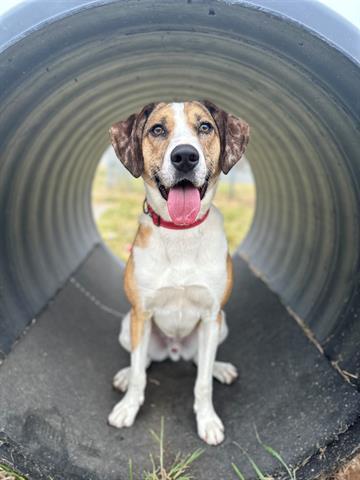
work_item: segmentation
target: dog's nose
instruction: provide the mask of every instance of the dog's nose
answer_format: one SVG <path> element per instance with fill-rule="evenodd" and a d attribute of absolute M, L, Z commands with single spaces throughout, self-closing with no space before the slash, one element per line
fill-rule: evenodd
<path fill-rule="evenodd" d="M 182 145 L 177 145 L 171 153 L 171 162 L 177 170 L 185 173 L 193 170 L 199 161 L 199 154 L 196 148 L 191 145 L 184 144 Z"/>

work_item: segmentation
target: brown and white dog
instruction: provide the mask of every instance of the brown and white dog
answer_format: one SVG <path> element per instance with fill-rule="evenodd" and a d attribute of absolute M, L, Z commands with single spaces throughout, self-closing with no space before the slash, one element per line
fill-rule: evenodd
<path fill-rule="evenodd" d="M 207 444 L 216 445 L 224 440 L 224 427 L 213 406 L 212 397 L 212 377 L 229 385 L 237 376 L 236 368 L 230 363 L 215 361 L 218 344 L 226 338 L 228 331 L 223 308 L 232 290 L 232 262 L 228 250 L 221 214 L 212 203 L 221 171 L 227 174 L 243 154 L 249 138 L 249 126 L 242 120 L 221 110 L 209 102 L 192 101 L 181 103 L 161 103 L 147 105 L 141 112 L 113 125 L 110 130 L 112 144 L 118 157 L 134 177 L 143 176 L 146 193 L 146 201 L 130 257 L 126 265 L 124 285 L 132 310 L 123 319 L 119 340 L 121 345 L 131 353 L 131 366 L 121 370 L 115 375 L 113 383 L 116 388 L 127 392 L 109 415 L 109 424 L 118 428 L 131 426 L 143 402 L 146 383 L 146 370 L 152 361 L 161 361 L 167 358 L 191 360 L 197 365 L 197 375 L 194 392 L 195 396 L 194 410 L 196 414 L 198 434 Z"/>

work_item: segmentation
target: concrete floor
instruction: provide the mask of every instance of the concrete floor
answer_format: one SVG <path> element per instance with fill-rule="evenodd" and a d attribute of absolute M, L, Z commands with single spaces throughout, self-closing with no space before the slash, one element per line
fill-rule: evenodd
<path fill-rule="evenodd" d="M 197 480 L 235 478 L 230 463 L 235 462 L 250 479 L 252 472 L 246 459 L 234 442 L 238 442 L 266 473 L 274 473 L 280 466 L 256 443 L 255 426 L 264 442 L 280 452 L 289 465 L 298 465 L 309 457 L 308 465 L 314 462 L 313 472 L 330 465 L 346 455 L 353 441 L 352 434 L 346 441 L 346 431 L 350 432 L 357 419 L 360 395 L 331 366 L 308 339 L 278 299 L 259 278 L 254 275 L 240 257 L 234 257 L 236 288 L 227 308 L 230 335 L 219 351 L 218 358 L 236 363 L 240 373 L 238 381 L 230 387 L 215 382 L 214 395 L 215 406 L 226 427 L 226 440 L 220 447 L 208 447 L 197 438 L 192 408 L 195 367 L 185 362 L 153 364 L 149 370 L 145 403 L 132 429 L 118 430 L 109 427 L 106 422 L 108 413 L 121 396 L 111 388 L 111 380 L 114 373 L 129 362 L 128 354 L 121 349 L 117 341 L 121 315 L 128 307 L 121 288 L 122 274 L 120 267 L 102 246 L 98 246 L 38 318 L 36 322 L 16 345 L 0 369 L 0 428 L 1 432 L 0 456 L 9 460 L 32 479 L 55 479 L 117 480 L 128 478 L 128 459 L 132 457 L 137 474 L 150 467 L 149 452 L 156 452 L 156 446 L 149 433 L 150 429 L 159 430 L 161 416 L 165 419 L 166 457 L 169 461 L 179 450 L 186 454 L 198 448 L 205 448 L 205 452 L 194 467 L 194 475 Z M 336 453 L 319 460 L 318 447 L 335 446 L 337 437 L 343 441 Z M 312 473 L 304 473 L 307 480 L 311 478 Z"/>

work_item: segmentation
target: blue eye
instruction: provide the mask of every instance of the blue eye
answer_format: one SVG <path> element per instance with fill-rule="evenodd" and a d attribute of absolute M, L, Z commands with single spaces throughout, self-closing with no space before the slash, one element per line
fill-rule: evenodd
<path fill-rule="evenodd" d="M 213 129 L 212 125 L 208 122 L 203 122 L 198 126 L 200 127 L 198 129 L 200 133 L 204 133 L 206 134 L 210 133 Z"/>

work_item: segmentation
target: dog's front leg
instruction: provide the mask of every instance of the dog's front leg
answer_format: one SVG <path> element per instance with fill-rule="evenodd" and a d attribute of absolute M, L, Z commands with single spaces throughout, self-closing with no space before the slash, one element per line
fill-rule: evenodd
<path fill-rule="evenodd" d="M 197 377 L 194 391 L 195 397 L 194 410 L 196 414 L 197 426 L 199 436 L 207 443 L 211 445 L 216 445 L 222 442 L 224 438 L 224 427 L 213 406 L 212 397 L 213 370 L 219 339 L 219 324 L 216 313 L 208 316 L 201 321 L 198 328 L 198 364 Z"/>
<path fill-rule="evenodd" d="M 151 318 L 141 320 L 142 328 L 141 335 L 135 347 L 133 346 L 131 354 L 131 365 L 128 389 L 122 400 L 116 404 L 108 418 L 109 424 L 118 428 L 129 427 L 133 424 L 140 407 L 144 401 L 144 393 L 146 385 L 146 373 L 148 349 L 149 341 L 151 333 Z M 132 323 L 136 325 L 140 321 L 135 317 L 140 314 L 133 309 L 131 313 L 133 318 Z"/>

